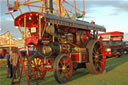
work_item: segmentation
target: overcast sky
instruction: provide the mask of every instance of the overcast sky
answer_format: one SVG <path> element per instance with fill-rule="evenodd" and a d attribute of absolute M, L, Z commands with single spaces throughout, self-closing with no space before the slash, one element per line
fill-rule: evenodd
<path fill-rule="evenodd" d="M 127 33 L 128 31 L 128 0 L 85 0 L 85 6 L 86 14 L 85 21 L 89 21 L 90 22 L 92 20 L 96 22 L 96 24 L 98 24 L 104 26 L 107 30 L 107 32 L 114 31 L 121 31 Z M 8 15 L 4 14 L 8 12 L 6 4 L 6 0 L 0 0 L 0 30 L 1 28 L 3 29 L 1 30 L 0 31 L 0 34 L 6 32 L 8 30 L 10 30 L 12 35 L 16 37 L 16 38 L 21 37 L 19 34 L 19 33 L 15 27 L 14 28 L 13 21 L 10 15 Z M 82 9 L 82 1 L 84 0 L 77 0 L 77 4 L 79 4 L 76 6 Z M 15 17 L 19 15 L 19 13 L 17 12 L 13 14 L 15 15 Z M 11 0 L 9 1 L 13 1 L 15 0 Z M 26 10 L 25 8 L 24 10 Z"/>

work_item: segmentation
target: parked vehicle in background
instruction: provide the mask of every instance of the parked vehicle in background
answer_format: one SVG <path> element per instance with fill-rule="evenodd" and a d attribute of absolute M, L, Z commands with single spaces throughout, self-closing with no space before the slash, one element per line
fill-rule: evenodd
<path fill-rule="evenodd" d="M 124 47 L 124 51 L 123 49 L 124 54 L 128 54 L 128 41 L 124 41 L 123 43 Z"/>
<path fill-rule="evenodd" d="M 123 32 L 115 31 L 114 32 L 110 32 L 102 33 L 98 34 L 99 39 L 102 40 L 105 48 L 106 55 L 107 57 L 118 56 L 119 57 L 124 54 L 123 47 L 123 41 L 122 40 L 124 36 L 124 33 Z"/>

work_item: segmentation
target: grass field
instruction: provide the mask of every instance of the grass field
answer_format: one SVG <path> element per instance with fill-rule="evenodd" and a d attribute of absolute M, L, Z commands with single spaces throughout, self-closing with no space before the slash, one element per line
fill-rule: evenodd
<path fill-rule="evenodd" d="M 119 58 L 115 57 L 107 59 L 106 64 L 106 72 L 102 73 L 104 74 L 95 75 L 89 74 L 87 71 L 87 69 L 80 69 L 73 73 L 72 79 L 68 82 L 64 84 L 60 84 L 63 85 L 128 85 L 128 55 L 124 55 L 126 56 L 122 56 Z M 48 72 L 44 79 L 38 84 L 41 85 L 59 85 L 55 80 L 53 74 L 53 72 Z M 1 66 L 0 69 L 0 85 L 10 85 L 11 79 L 7 79 L 6 76 L 6 68 L 3 66 Z M 24 77 L 21 81 L 21 85 L 26 85 L 26 84 Z"/>

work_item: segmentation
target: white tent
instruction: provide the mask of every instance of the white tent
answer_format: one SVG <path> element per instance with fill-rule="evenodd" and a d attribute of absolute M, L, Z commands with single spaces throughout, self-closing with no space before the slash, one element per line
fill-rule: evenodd
<path fill-rule="evenodd" d="M 12 35 L 11 35 L 9 31 L 7 31 L 7 32 L 1 35 L 0 36 L 0 48 L 5 47 L 23 47 L 25 45 L 25 41 L 23 39 L 19 40 L 15 40 Z"/>

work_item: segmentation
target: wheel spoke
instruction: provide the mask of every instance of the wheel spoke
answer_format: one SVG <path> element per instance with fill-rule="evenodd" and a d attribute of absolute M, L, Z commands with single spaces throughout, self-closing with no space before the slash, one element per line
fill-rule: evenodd
<path fill-rule="evenodd" d="M 58 62 L 62 65 L 61 66 L 65 65 L 62 63 L 63 61 Z"/>
<path fill-rule="evenodd" d="M 97 51 L 95 47 L 93 50 L 94 55 L 95 54 L 97 54 Z"/>
<path fill-rule="evenodd" d="M 69 59 L 67 62 L 66 60 L 65 66 L 68 66 L 66 67 L 70 66 L 70 62 L 71 62 Z"/>
<path fill-rule="evenodd" d="M 67 73 L 64 73 L 66 80 L 68 80 L 69 76 L 70 75 L 66 72 Z"/>
<path fill-rule="evenodd" d="M 64 58 L 64 66 L 65 64 L 65 56 Z"/>
<path fill-rule="evenodd" d="M 33 65 L 37 65 L 36 64 L 35 59 L 33 59 L 34 63 Z M 34 67 L 35 67 L 36 66 L 34 66 Z"/>
<path fill-rule="evenodd" d="M 58 67 L 59 72 L 61 70 L 63 69 L 60 67 Z"/>
<path fill-rule="evenodd" d="M 96 50 L 101 51 L 101 50 L 102 49 L 100 45 L 99 48 Z"/>
<path fill-rule="evenodd" d="M 103 56 L 105 54 L 98 54 L 98 56 Z"/>
<path fill-rule="evenodd" d="M 105 63 L 102 61 L 98 61 L 98 63 L 103 64 Z"/>
<path fill-rule="evenodd" d="M 63 72 L 59 72 L 60 79 L 63 81 L 64 73 Z"/>

